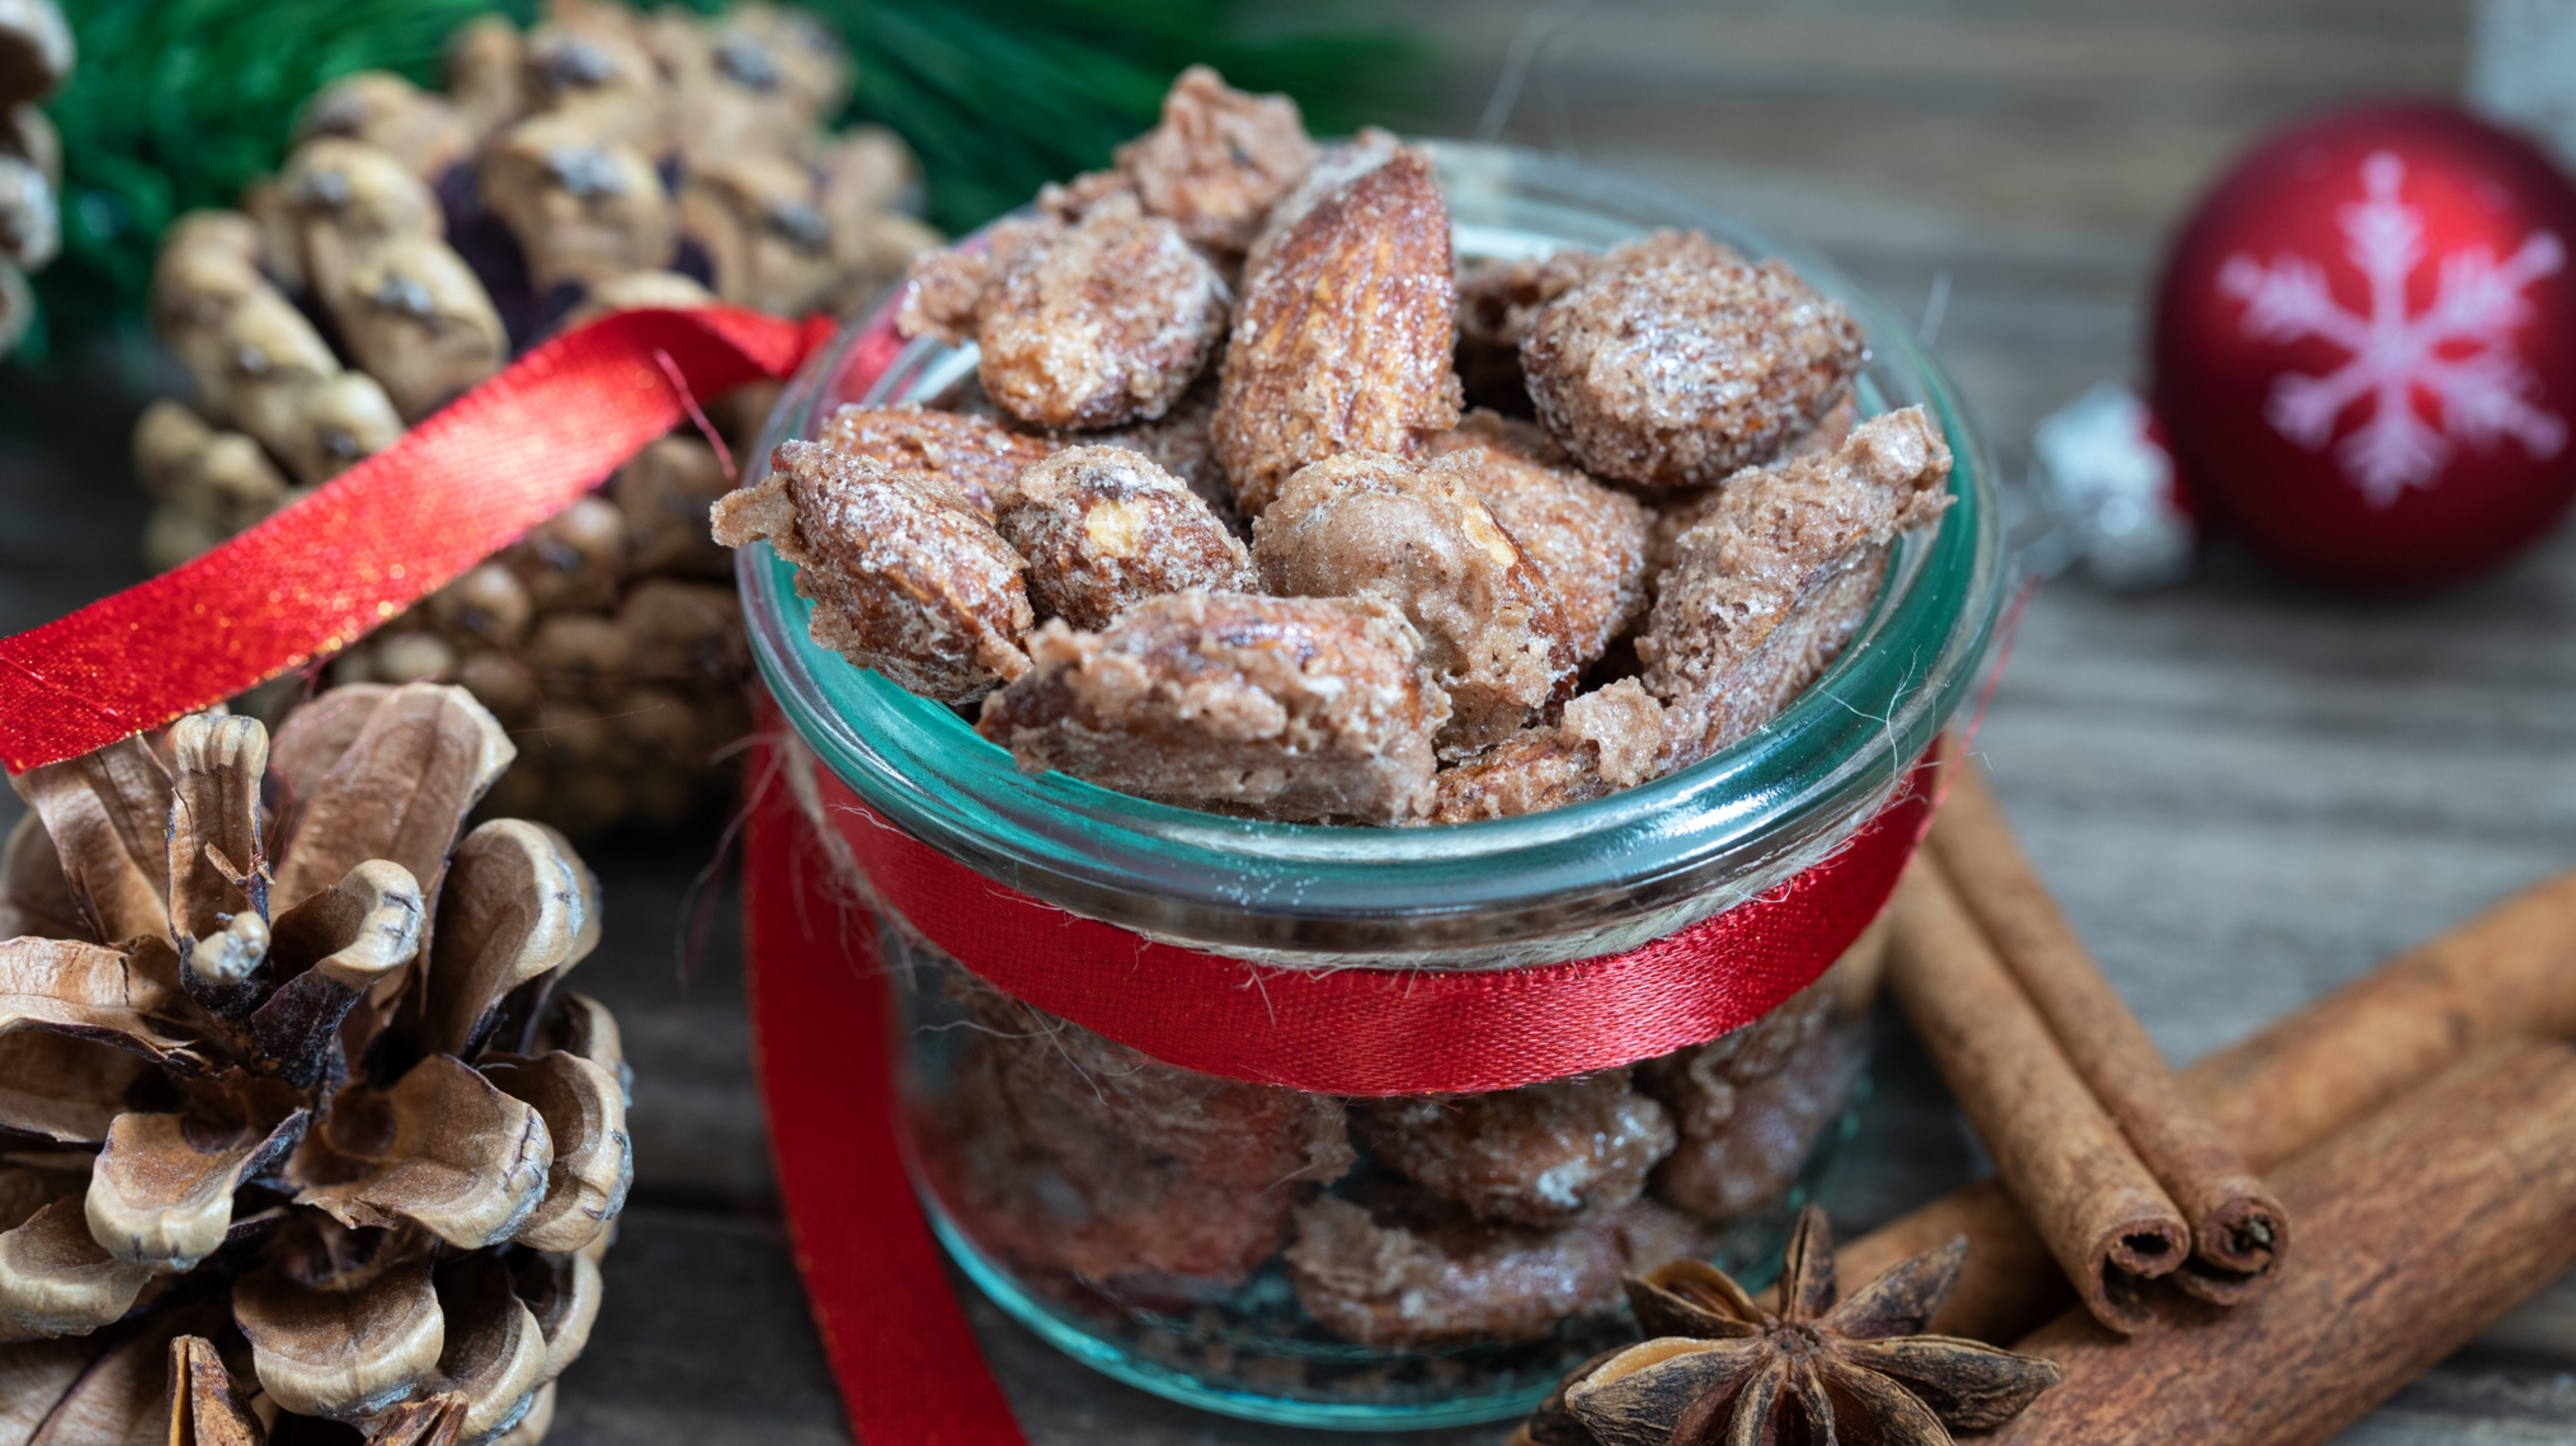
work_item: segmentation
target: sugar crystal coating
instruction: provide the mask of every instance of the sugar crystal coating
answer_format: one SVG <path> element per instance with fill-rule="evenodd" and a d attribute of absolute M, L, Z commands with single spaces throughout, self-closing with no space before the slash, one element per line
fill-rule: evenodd
<path fill-rule="evenodd" d="M 1666 712 L 1635 678 L 1624 678 L 1568 702 L 1558 723 L 1533 726 L 1487 752 L 1445 768 L 1436 776 L 1432 823 L 1454 823 L 1535 813 L 1601 798 L 1654 776 L 1664 741 Z"/>
<path fill-rule="evenodd" d="M 1791 1183 L 1827 1120 L 1843 1106 L 1858 1059 L 1853 1037 L 1831 1025 L 1832 984 L 1819 980 L 1756 1022 L 1710 1043 L 1644 1064 L 1637 1069 L 1638 1087 L 1666 1103 L 1679 1127 L 1679 1144 L 1657 1169 L 1652 1185 L 1660 1197 L 1716 1219 L 1741 1215 L 1778 1196 Z"/>
<path fill-rule="evenodd" d="M 796 592 L 816 603 L 809 628 L 815 642 L 835 650 L 856 666 L 874 668 L 907 690 L 950 703 L 972 702 L 1030 667 L 1018 641 L 1034 619 L 1020 575 L 1024 564 L 984 519 L 951 486 L 819 443 L 789 442 L 778 447 L 768 479 L 719 499 L 712 512 L 716 539 L 733 548 L 764 539 L 797 568 Z"/>
<path fill-rule="evenodd" d="M 1266 213 L 1244 259 L 1242 274 L 1248 277 L 1264 270 L 1282 238 L 1320 202 L 1348 188 L 1356 180 L 1401 155 L 1411 156 L 1427 167 L 1432 164 L 1428 151 L 1408 146 L 1392 133 L 1373 126 L 1362 128 L 1352 139 L 1321 149 L 1304 177 Z"/>
<path fill-rule="evenodd" d="M 1097 428 L 1160 416 L 1202 370 L 1225 327 L 1231 295 L 1215 268 L 1169 220 L 1141 214 L 1131 198 L 1111 198 L 1070 224 L 1049 217 L 1009 221 L 995 228 L 983 253 L 936 252 L 916 260 L 899 325 L 907 334 L 976 339 L 980 348 L 979 374 L 986 392 L 1002 411 L 1036 427 Z"/>
<path fill-rule="evenodd" d="M 1532 562 L 1471 489 L 1480 458 L 1471 452 L 1454 455 L 1423 468 L 1386 454 L 1350 452 L 1299 470 L 1254 525 L 1254 559 L 1266 588 L 1284 596 L 1378 598 L 1401 610 L 1422 638 L 1422 664 L 1452 700 L 1453 716 L 1439 744 L 1446 755 L 1471 753 L 1507 738 L 1573 682 L 1572 652 L 1558 605 Z"/>
<path fill-rule="evenodd" d="M 1563 1320 L 1615 1309 L 1621 1275 L 1710 1250 L 1711 1243 L 1696 1221 L 1653 1200 L 1639 1200 L 1552 1228 L 1483 1222 L 1398 1200 L 1374 1207 L 1327 1195 L 1297 1209 L 1285 1263 L 1301 1305 L 1331 1332 L 1379 1349 L 1412 1350 L 1476 1340 L 1514 1341 L 1541 1338 Z"/>
<path fill-rule="evenodd" d="M 1151 215 L 1170 218 L 1190 241 L 1219 252 L 1240 253 L 1249 245 L 1266 212 L 1304 176 L 1317 155 L 1294 100 L 1282 95 L 1251 95 L 1228 87 L 1214 69 L 1200 64 L 1184 70 L 1165 97 L 1159 126 L 1117 149 L 1117 166 Z"/>
<path fill-rule="evenodd" d="M 1277 1087 L 1222 1080 L 1166 1065 L 1068 1021 L 1027 1006 L 953 965 L 942 962 L 943 993 L 963 1007 L 973 1027 L 955 1085 L 934 1107 L 937 1128 L 923 1135 L 930 1174 L 951 1207 L 969 1220 L 979 1240 L 1030 1268 L 1065 1271 L 1130 1289 L 1187 1292 L 1237 1282 L 1284 1243 L 1289 1211 L 1320 1183 L 1339 1178 L 1355 1160 L 1338 1100 Z"/>
<path fill-rule="evenodd" d="M 1520 544 L 1556 601 L 1577 667 L 1592 663 L 1646 608 L 1645 576 L 1650 514 L 1634 497 L 1594 481 L 1563 463 L 1563 456 L 1536 427 L 1481 411 L 1469 414 L 1457 429 L 1434 437 L 1429 447 L 1434 458 L 1476 450 L 1482 460 L 1469 485 L 1505 530 Z"/>
<path fill-rule="evenodd" d="M 1218 387 L 1212 372 L 1199 380 L 1159 418 L 1086 435 L 1084 440 L 1099 445 L 1122 447 L 1147 457 L 1199 495 L 1235 537 L 1249 539 L 1249 523 L 1235 507 L 1232 490 L 1213 451 L 1211 425 Z"/>
<path fill-rule="evenodd" d="M 1449 214 L 1425 159 L 1406 151 L 1321 200 L 1286 232 L 1257 269 L 1248 268 L 1221 372 L 1221 393 L 1211 435 L 1244 514 L 1257 517 L 1296 468 L 1348 451 L 1416 454 L 1427 435 L 1456 425 L 1460 392 L 1451 364 L 1453 292 Z"/>
<path fill-rule="evenodd" d="M 1359 1102 L 1353 1106 L 1352 1125 L 1358 1139 L 1386 1166 L 1480 1216 L 1534 1224 L 1556 1224 L 1582 1212 L 1625 1205 L 1642 1193 L 1648 1171 L 1673 1149 L 1677 1136 L 1664 1107 L 1631 1088 L 1628 1070 L 1613 1071 L 1504 1091 L 1455 1097 L 1421 1096 Z"/>
<path fill-rule="evenodd" d="M 1949 450 L 1920 407 L 1863 422 L 1835 452 L 1730 478 L 1709 515 L 1680 537 L 1637 650 L 1646 665 L 1645 686 L 1668 706 L 1667 763 L 1678 767 L 1748 735 L 1821 675 L 1866 613 L 1896 536 L 1939 517 L 1948 506 Z"/>
<path fill-rule="evenodd" d="M 826 445 L 905 471 L 937 479 L 953 486 L 976 511 L 990 518 L 995 497 L 1026 467 L 1055 451 L 1055 443 L 1006 429 L 990 419 L 903 403 L 889 406 L 842 405 L 826 420 L 818 439 Z"/>
<path fill-rule="evenodd" d="M 1106 628 L 1118 612 L 1142 598 L 1197 588 L 1225 591 L 1249 590 L 1254 581 L 1249 555 L 1202 499 L 1143 454 L 1112 446 L 1069 447 L 1024 470 L 996 502 L 996 529 L 1028 561 L 1027 584 L 1037 612 L 1091 631 Z"/>
<path fill-rule="evenodd" d="M 1675 544 L 1681 535 L 1713 512 L 1726 483 L 1721 482 L 1667 492 L 1657 498 L 1646 549 L 1646 573 L 1650 580 L 1671 567 Z M 1765 466 L 1775 468 L 1804 458 L 1834 451 L 1846 440 L 1859 420 L 1856 401 L 1847 394 L 1811 430 L 1794 440 Z"/>
<path fill-rule="evenodd" d="M 1703 236 L 1667 231 L 1613 249 L 1596 268 L 1529 318 L 1521 352 L 1529 393 L 1548 431 L 1592 474 L 1647 486 L 1674 487 L 1717 481 L 1739 467 L 1762 462 L 1813 425 L 1838 400 L 1868 356 L 1864 332 L 1840 305 L 1816 292 L 1781 261 L 1752 263 Z"/>
<path fill-rule="evenodd" d="M 1115 790 L 1187 805 L 1224 807 L 1284 820 L 1398 822 L 1417 817 L 1429 803 L 1433 736 L 1448 717 L 1448 700 L 1418 667 L 1419 643 L 1399 611 L 1371 600 L 1277 598 L 1193 590 L 1139 601 L 1097 634 L 1050 622 L 1029 637 L 1035 668 L 986 702 L 978 729 L 1032 772 L 1053 768 Z"/>

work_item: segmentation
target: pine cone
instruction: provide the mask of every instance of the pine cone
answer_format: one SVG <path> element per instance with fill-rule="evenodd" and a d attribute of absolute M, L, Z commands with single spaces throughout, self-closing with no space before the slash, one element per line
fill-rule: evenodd
<path fill-rule="evenodd" d="M 370 454 L 547 333 L 620 309 L 734 303 L 788 312 L 855 308 L 899 280 L 912 255 L 942 239 L 902 209 L 919 202 L 919 169 L 904 143 L 880 127 L 825 132 L 848 93 L 847 56 L 809 16 L 754 2 L 716 18 L 590 0 L 524 33 L 499 16 L 477 19 L 451 36 L 446 95 L 379 71 L 339 79 L 312 97 L 284 172 L 248 187 L 239 212 L 191 212 L 167 231 L 154 277 L 155 327 L 197 385 L 197 411 L 167 401 L 148 408 L 134 435 L 137 471 L 156 500 L 142 550 L 157 570 L 191 559 Z M 680 821 L 721 782 L 704 760 L 749 729 L 738 692 L 748 676 L 737 606 L 673 579 L 724 579 L 731 557 L 711 541 L 707 509 L 732 480 L 716 451 L 686 432 L 654 444 L 613 481 L 338 659 L 338 682 L 461 682 L 512 729 L 537 729 L 494 801 L 579 834 Z M 740 451 L 760 429 L 779 391 L 757 383 L 703 401 Z"/>
<path fill-rule="evenodd" d="M 597 1260 L 632 1179 L 624 1068 L 613 1019 L 560 981 L 599 939 L 596 883 L 559 834 L 513 818 L 456 831 L 515 752 L 497 722 L 461 688 L 425 685 L 333 689 L 290 714 L 273 738 L 257 720 L 211 712 L 13 780 L 32 807 L 1 863 L 0 1021 L 0 1131 L 27 1144 L 0 1158 L 0 1341 L 0 1374 L 59 1422 L 145 1424 L 167 1398 L 171 1441 L 263 1442 L 281 1414 L 346 1420 L 373 1441 L 487 1441 L 544 1416 L 550 1383 L 581 1350 L 599 1303 Z"/>
<path fill-rule="evenodd" d="M 0 0 L 0 356 L 6 355 L 32 319 L 34 302 L 24 274 L 45 266 L 60 248 L 57 190 L 61 180 L 60 140 L 36 104 L 67 78 L 75 58 L 71 33 L 53 0 Z"/>

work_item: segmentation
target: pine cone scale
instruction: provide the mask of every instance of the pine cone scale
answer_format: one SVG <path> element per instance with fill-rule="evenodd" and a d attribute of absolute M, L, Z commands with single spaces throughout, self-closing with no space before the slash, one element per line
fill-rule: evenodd
<path fill-rule="evenodd" d="M 285 909 L 342 880 L 350 869 L 372 858 L 403 865 L 429 894 L 437 891 L 447 853 L 466 815 L 517 752 L 492 716 L 457 690 L 430 684 L 413 684 L 389 690 L 368 713 L 345 750 L 313 784 L 277 871 L 275 902 Z"/>
<path fill-rule="evenodd" d="M 42 819 L 62 859 L 69 892 L 100 939 L 116 940 L 167 933 L 166 829 L 170 788 L 169 772 L 141 739 L 129 739 L 81 758 L 37 768 L 10 781 Z"/>
<path fill-rule="evenodd" d="M 284 1157 L 300 1141 L 310 1120 L 310 1112 L 297 1107 L 265 1127 L 246 1121 L 231 1129 L 187 1115 L 128 1112 L 117 1117 L 92 1172 L 84 1211 L 94 1240 L 120 1259 L 159 1270 L 186 1271 L 221 1247 L 229 1234 L 235 1193 L 272 1162 Z"/>
<path fill-rule="evenodd" d="M 245 1276 L 233 1287 L 233 1318 L 252 1345 L 257 1381 L 284 1411 L 344 1420 L 400 1403 L 437 1365 L 445 1340 L 445 1322 L 432 1284 L 431 1255 L 424 1249 L 347 1289 L 301 1284 L 272 1269 Z"/>
<path fill-rule="evenodd" d="M 37 1029 L 23 1029 L 0 1036 L 0 1129 L 62 1146 L 102 1145 L 128 1091 L 151 1070 L 149 1062 L 137 1054 L 73 1035 Z"/>
<path fill-rule="evenodd" d="M 40 1207 L 22 1223 L 0 1235 L 0 1316 L 21 1337 L 83 1333 L 121 1318 L 156 1272 L 151 1268 L 120 1260 L 100 1247 L 89 1231 L 80 1197 L 67 1194 Z"/>
<path fill-rule="evenodd" d="M 532 1106 L 508 1096 L 451 1055 L 429 1055 L 381 1097 L 394 1127 L 380 1154 L 343 1182 L 312 1185 L 297 1194 L 296 1204 L 318 1208 L 350 1228 L 419 1224 L 458 1249 L 474 1250 L 506 1240 L 542 1199 L 552 1148 L 543 1119 Z M 299 1176 L 329 1168 L 300 1154 L 288 1175 Z M 327 1129 L 316 1145 L 325 1157 L 333 1150 Z"/>

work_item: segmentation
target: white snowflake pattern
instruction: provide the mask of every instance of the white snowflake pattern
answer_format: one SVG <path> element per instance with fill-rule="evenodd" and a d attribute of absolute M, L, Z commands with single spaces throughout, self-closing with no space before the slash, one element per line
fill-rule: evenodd
<path fill-rule="evenodd" d="M 2246 303 L 2242 327 L 2248 337 L 2278 343 L 2319 336 L 2350 354 L 2350 359 L 2323 378 L 2287 371 L 2276 378 L 2264 416 L 2278 432 L 2310 452 L 2327 448 L 2346 409 L 2364 402 L 2369 414 L 2334 450 L 2344 473 L 2375 509 L 2391 506 L 2408 487 L 2433 487 L 2461 441 L 2484 451 L 2508 435 L 2536 459 L 2552 458 L 2567 444 L 2567 422 L 2538 406 L 2539 377 L 2514 348 L 2514 335 L 2533 315 L 2527 287 L 2562 268 L 2566 251 L 2555 233 L 2536 230 L 2501 264 L 2483 242 L 2441 256 L 2436 294 L 2426 311 L 2410 314 L 2406 285 L 2425 255 L 2422 209 L 2399 200 L 2406 168 L 2398 156 L 2382 150 L 2367 157 L 2360 168 L 2365 199 L 2337 209 L 2347 257 L 2369 285 L 2369 314 L 2355 313 L 2333 298 L 2323 266 L 2304 256 L 2282 253 L 2267 267 L 2242 252 L 2228 257 L 2217 278 L 2221 293 Z M 2416 399 L 2426 393 L 2437 407 L 2440 427 L 2427 424 Z"/>

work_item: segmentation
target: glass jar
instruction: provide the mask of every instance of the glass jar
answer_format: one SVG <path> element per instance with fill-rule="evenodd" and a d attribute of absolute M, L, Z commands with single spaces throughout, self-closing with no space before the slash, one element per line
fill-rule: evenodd
<path fill-rule="evenodd" d="M 1687 1252 L 1762 1279 L 1858 1075 L 1869 961 L 1853 957 L 1764 1018 L 1719 1040 L 1628 1068 L 1488 1095 L 1348 1100 L 1190 1073 L 1018 1002 L 962 968 L 899 918 L 879 917 L 879 946 L 905 1027 L 896 1043 L 916 1185 L 935 1231 L 963 1271 L 1007 1311 L 1087 1364 L 1160 1394 L 1257 1420 L 1342 1427 L 1459 1425 L 1524 1414 L 1572 1364 L 1629 1336 L 1616 1278 Z M 1454 826 L 1376 830 L 1265 823 L 1166 806 L 1052 774 L 1028 776 L 958 716 L 814 645 L 790 567 L 763 545 L 737 555 L 749 631 L 763 677 L 811 754 L 882 821 L 984 877 L 1053 907 L 1206 953 L 1290 967 L 1497 969 L 1597 958 L 1663 937 L 1771 891 L 1854 835 L 1890 797 L 1978 678 L 2000 604 L 2004 551 L 1990 465 L 1951 388 L 1900 317 L 1820 258 L 1772 243 L 1680 195 L 1523 152 L 1435 141 L 1461 262 L 1611 245 L 1661 226 L 1697 228 L 1751 256 L 1781 255 L 1866 327 L 1874 353 L 1857 386 L 1863 415 L 1922 404 L 1952 447 L 1954 504 L 1935 531 L 1901 540 L 1873 611 L 1824 677 L 1754 736 L 1676 775 L 1568 809 Z M 974 349 L 894 337 L 889 303 L 849 328 L 786 392 L 762 445 L 808 435 L 842 402 L 936 401 L 973 378 Z"/>

